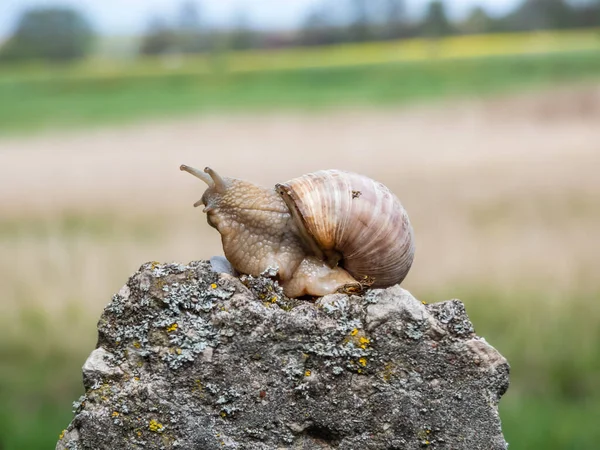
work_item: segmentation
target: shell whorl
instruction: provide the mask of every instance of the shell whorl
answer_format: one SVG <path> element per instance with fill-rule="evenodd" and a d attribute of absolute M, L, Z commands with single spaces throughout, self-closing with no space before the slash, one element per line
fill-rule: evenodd
<path fill-rule="evenodd" d="M 372 278 L 374 287 L 384 287 L 400 283 L 406 276 L 412 264 L 414 253 L 413 231 L 407 214 L 399 200 L 386 186 L 364 175 L 338 170 L 325 170 L 304 175 L 276 186 L 305 235 L 305 239 L 317 255 L 335 263 L 340 259 L 340 265 L 359 281 L 365 277 Z"/>

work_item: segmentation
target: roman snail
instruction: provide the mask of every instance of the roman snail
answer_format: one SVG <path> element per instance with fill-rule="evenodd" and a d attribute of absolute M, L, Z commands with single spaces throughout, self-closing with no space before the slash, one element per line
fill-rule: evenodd
<path fill-rule="evenodd" d="M 323 170 L 298 177 L 269 189 L 239 179 L 222 177 L 209 167 L 201 171 L 182 164 L 180 169 L 194 175 L 209 186 L 195 206 L 203 205 L 209 225 L 217 229 L 221 235 L 225 257 L 238 272 L 256 276 L 273 267 L 286 295 L 291 298 L 306 295 L 320 296 L 336 292 L 353 292 L 365 286 L 385 287 L 400 283 L 405 278 L 412 264 L 414 253 L 413 231 L 407 213 L 396 196 L 384 185 L 365 176 L 340 170 Z"/>

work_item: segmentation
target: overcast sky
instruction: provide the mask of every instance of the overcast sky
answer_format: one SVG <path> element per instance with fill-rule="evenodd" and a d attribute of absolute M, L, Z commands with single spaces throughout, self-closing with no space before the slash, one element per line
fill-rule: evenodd
<path fill-rule="evenodd" d="M 0 37 L 10 34 L 20 13 L 25 9 L 32 6 L 71 5 L 84 12 L 99 33 L 125 35 L 138 34 L 144 30 L 150 17 L 158 15 L 166 19 L 174 17 L 182 1 L 174 0 L 0 0 Z M 324 0 L 192 0 L 198 3 L 203 19 L 215 26 L 226 26 L 232 24 L 240 14 L 244 15 L 251 26 L 275 29 L 287 29 L 298 27 L 302 22 L 310 8 L 323 3 Z M 491 14 L 501 14 L 513 8 L 521 0 L 445 0 L 449 14 L 454 17 L 461 17 L 475 4 L 483 5 Z M 428 3 L 428 0 L 406 0 L 407 8 L 410 14 L 418 15 Z M 342 4 L 342 0 L 327 0 L 330 5 Z"/>

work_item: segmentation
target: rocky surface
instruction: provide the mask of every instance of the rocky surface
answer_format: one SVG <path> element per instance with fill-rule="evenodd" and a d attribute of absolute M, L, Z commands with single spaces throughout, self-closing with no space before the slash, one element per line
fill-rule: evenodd
<path fill-rule="evenodd" d="M 331 295 L 314 300 L 288 300 L 270 278 L 236 277 L 212 272 L 209 262 L 194 262 L 187 265 L 147 263 L 134 274 L 106 308 L 98 324 L 99 343 L 82 368 L 86 393 L 74 405 L 75 417 L 58 442 L 56 449 L 313 449 L 506 449 L 496 404 L 509 386 L 509 367 L 505 359 L 483 339 L 476 336 L 461 301 L 454 300 L 425 305 L 398 286 L 368 291 L 363 296 Z"/>

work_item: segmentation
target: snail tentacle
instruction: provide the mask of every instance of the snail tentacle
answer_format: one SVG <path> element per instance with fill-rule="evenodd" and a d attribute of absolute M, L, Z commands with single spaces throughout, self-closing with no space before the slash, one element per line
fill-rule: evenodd
<path fill-rule="evenodd" d="M 214 184 L 213 179 L 206 173 L 192 167 L 183 164 L 180 166 L 180 170 L 183 171 L 187 172 L 198 178 L 204 182 L 211 188 Z"/>
<path fill-rule="evenodd" d="M 226 183 L 224 179 L 215 171 L 209 167 L 204 168 L 204 172 L 208 174 L 211 178 L 213 182 L 215 190 L 220 193 L 221 193 L 225 192 L 226 188 Z"/>

